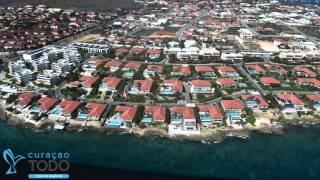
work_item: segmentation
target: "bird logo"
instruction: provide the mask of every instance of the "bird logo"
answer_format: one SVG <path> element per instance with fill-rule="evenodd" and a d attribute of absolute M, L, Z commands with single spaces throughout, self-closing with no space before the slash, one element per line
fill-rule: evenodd
<path fill-rule="evenodd" d="M 5 161 L 9 166 L 9 168 L 6 173 L 6 175 L 13 174 L 17 173 L 17 172 L 15 168 L 16 165 L 20 160 L 25 159 L 27 158 L 21 155 L 14 156 L 11 150 L 12 149 L 7 149 L 3 151 L 3 157 Z"/>

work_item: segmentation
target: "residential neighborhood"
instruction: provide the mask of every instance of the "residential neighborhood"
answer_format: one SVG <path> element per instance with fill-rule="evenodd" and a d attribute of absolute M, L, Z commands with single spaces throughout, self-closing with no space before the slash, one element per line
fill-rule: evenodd
<path fill-rule="evenodd" d="M 308 115 L 319 116 L 320 74 L 319 54 L 320 48 L 317 35 L 308 29 L 306 25 L 312 24 L 318 27 L 320 15 L 314 10 L 310 13 L 305 13 L 306 7 L 300 7 L 302 12 L 298 13 L 291 9 L 285 10 L 287 5 L 272 1 L 263 3 L 257 2 L 253 5 L 241 2 L 212 1 L 183 1 L 184 3 L 161 1 L 147 2 L 143 9 L 122 13 L 81 12 L 52 8 L 44 6 L 27 6 L 17 9 L 5 9 L 1 11 L 0 18 L 6 21 L 2 24 L 10 34 L 0 36 L 5 46 L 0 47 L 5 50 L 25 50 L 12 61 L 8 61 L 0 75 L 2 97 L 1 101 L 10 112 L 18 114 L 34 124 L 40 124 L 47 121 L 54 123 L 55 127 L 63 129 L 70 127 L 84 128 L 89 127 L 124 130 L 130 131 L 136 128 L 148 128 L 153 127 L 164 129 L 171 135 L 198 135 L 208 130 L 239 129 L 273 126 L 275 121 L 284 118 L 297 118 Z M 15 43 L 17 32 L 10 30 L 18 24 L 16 14 L 26 16 L 26 13 L 44 14 L 39 32 L 32 28 L 24 31 L 23 38 L 28 38 L 27 45 Z M 51 16 L 63 18 L 65 21 L 58 21 Z M 50 43 L 59 40 L 65 43 Z M 57 33 L 49 36 L 48 31 Z M 40 33 L 42 40 L 36 39 Z M 93 28 L 99 25 L 103 28 Z M 12 19 L 14 23 L 8 23 Z"/>

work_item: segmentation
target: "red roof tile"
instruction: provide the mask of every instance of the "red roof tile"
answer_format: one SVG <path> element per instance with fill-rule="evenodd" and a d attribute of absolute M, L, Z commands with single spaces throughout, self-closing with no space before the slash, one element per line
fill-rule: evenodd
<path fill-rule="evenodd" d="M 153 120 L 160 121 L 165 121 L 166 117 L 166 109 L 165 107 L 155 106 L 146 106 L 144 112 L 147 112 L 152 113 Z"/>
<path fill-rule="evenodd" d="M 134 83 L 135 86 L 139 86 L 141 91 L 142 90 L 150 91 L 152 87 L 153 81 L 151 80 L 135 80 Z"/>
<path fill-rule="evenodd" d="M 98 77 L 88 76 L 83 76 L 80 78 L 80 82 L 81 80 L 82 82 L 83 87 L 87 88 L 91 88 L 93 84 L 99 80 L 99 79 Z"/>
<path fill-rule="evenodd" d="M 116 88 L 120 82 L 121 80 L 120 78 L 110 77 L 105 77 L 102 81 L 102 82 L 107 84 L 108 86 L 108 87 L 112 88 Z"/>
<path fill-rule="evenodd" d="M 304 105 L 304 102 L 298 97 L 294 94 L 290 93 L 282 93 L 284 94 L 279 94 L 278 93 L 277 98 L 282 100 L 285 101 L 289 101 L 294 104 L 297 105 Z"/>
<path fill-rule="evenodd" d="M 124 48 L 119 48 L 115 50 L 115 53 L 120 54 L 128 53 L 130 51 L 128 49 Z"/>
<path fill-rule="evenodd" d="M 158 73 L 162 73 L 163 69 L 163 66 L 159 65 L 148 65 L 147 68 L 147 70 L 151 71 L 152 70 L 153 70 Z"/>
<path fill-rule="evenodd" d="M 219 66 L 218 69 L 220 72 L 236 72 L 236 71 L 233 67 L 229 66 Z"/>
<path fill-rule="evenodd" d="M 269 105 L 265 99 L 264 100 L 263 96 L 259 95 L 255 95 L 250 94 L 246 95 L 243 95 L 242 98 L 245 102 L 246 101 L 250 99 L 251 100 L 255 100 L 253 101 L 257 102 L 260 107 L 268 107 Z"/>
<path fill-rule="evenodd" d="M 147 54 L 160 54 L 161 52 L 161 50 L 159 49 L 148 49 L 146 53 Z"/>
<path fill-rule="evenodd" d="M 224 117 L 223 113 L 222 112 L 218 106 L 214 105 L 199 105 L 198 108 L 199 108 L 199 112 L 209 112 L 210 117 L 214 119 L 223 119 Z"/>
<path fill-rule="evenodd" d="M 144 49 L 143 47 L 134 47 L 132 48 L 131 48 L 130 52 L 133 53 L 138 53 L 136 54 L 141 53 L 145 50 Z"/>
<path fill-rule="evenodd" d="M 196 119 L 194 111 L 194 109 L 190 107 L 172 107 L 171 112 L 172 113 L 181 113 L 183 117 L 183 119 Z"/>
<path fill-rule="evenodd" d="M 30 104 L 34 98 L 38 96 L 37 94 L 33 93 L 23 93 L 19 95 L 19 97 L 18 104 L 24 106 L 26 106 Z"/>
<path fill-rule="evenodd" d="M 300 83 L 308 83 L 312 84 L 316 87 L 320 87 L 320 81 L 314 78 L 299 78 L 297 79 L 298 83 L 302 84 Z"/>
<path fill-rule="evenodd" d="M 243 104 L 240 100 L 221 100 L 221 104 L 223 108 L 224 106 L 224 109 L 239 109 L 243 110 L 245 108 Z"/>
<path fill-rule="evenodd" d="M 127 63 L 125 66 L 125 68 L 133 69 L 137 71 L 140 69 L 141 65 L 140 63 Z"/>
<path fill-rule="evenodd" d="M 260 65 L 256 64 L 248 64 L 250 65 L 246 65 L 246 66 L 248 70 L 252 70 L 252 69 L 259 73 L 265 73 L 266 72 Z"/>
<path fill-rule="evenodd" d="M 234 80 L 235 79 L 230 78 L 218 78 L 217 81 L 219 84 L 224 85 L 234 85 L 238 83 Z"/>
<path fill-rule="evenodd" d="M 316 73 L 307 68 L 303 67 L 297 67 L 293 69 L 294 71 L 301 72 L 305 73 L 309 75 L 314 76 L 316 75 Z"/>
<path fill-rule="evenodd" d="M 197 72 L 213 72 L 214 71 L 212 67 L 210 66 L 196 66 L 195 69 Z"/>
<path fill-rule="evenodd" d="M 287 70 L 282 67 L 283 66 L 275 65 L 266 65 L 266 68 L 270 71 L 276 71 L 280 74 L 284 74 L 287 73 Z"/>
<path fill-rule="evenodd" d="M 81 103 L 78 101 L 66 100 L 64 100 L 59 104 L 62 108 L 63 106 L 62 113 L 66 114 L 70 114 L 74 112 L 80 105 Z"/>
<path fill-rule="evenodd" d="M 172 86 L 173 90 L 176 91 L 182 91 L 183 89 L 183 82 L 179 80 L 164 80 L 162 84 L 168 86 Z"/>
<path fill-rule="evenodd" d="M 105 65 L 105 67 L 119 67 L 124 63 L 117 61 L 108 61 Z"/>
<path fill-rule="evenodd" d="M 126 121 L 131 121 L 135 118 L 137 110 L 137 107 L 127 106 L 117 105 L 115 109 L 116 112 L 120 112 L 121 114 L 121 118 Z"/>
<path fill-rule="evenodd" d="M 98 117 L 98 118 L 102 115 L 105 110 L 107 106 L 106 104 L 92 103 L 87 103 L 85 107 L 88 109 L 90 109 L 89 116 L 92 117 Z"/>
<path fill-rule="evenodd" d="M 47 111 L 55 105 L 59 100 L 60 99 L 47 97 L 42 97 L 38 102 L 41 104 L 39 108 L 40 108 L 41 111 Z"/>
<path fill-rule="evenodd" d="M 212 85 L 212 83 L 208 80 L 192 80 L 191 83 L 194 87 L 195 86 L 200 87 L 198 86 L 203 87 L 211 87 Z"/>
<path fill-rule="evenodd" d="M 319 102 L 320 100 L 320 94 L 314 94 L 310 95 L 311 94 L 305 96 L 310 100 L 315 102 Z"/>
<path fill-rule="evenodd" d="M 187 65 L 174 65 L 173 67 L 173 71 L 176 72 L 180 72 L 186 75 L 190 75 L 191 73 L 190 67 Z"/>
<path fill-rule="evenodd" d="M 275 84 L 280 84 L 282 83 L 278 80 L 272 77 L 263 77 L 261 78 L 260 79 L 261 83 L 266 85 Z"/>

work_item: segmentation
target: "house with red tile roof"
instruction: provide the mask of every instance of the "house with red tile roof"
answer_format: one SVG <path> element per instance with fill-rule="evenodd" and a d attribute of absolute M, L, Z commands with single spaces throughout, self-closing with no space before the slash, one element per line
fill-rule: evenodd
<path fill-rule="evenodd" d="M 129 94 L 141 95 L 145 95 L 150 94 L 153 83 L 153 81 L 151 80 L 135 80 L 133 86 L 130 87 L 128 91 Z"/>
<path fill-rule="evenodd" d="M 139 63 L 127 63 L 124 67 L 123 69 L 122 67 L 123 77 L 125 78 L 129 78 L 129 79 L 133 78 L 133 77 L 135 73 L 135 72 L 139 71 L 139 70 L 141 66 L 141 64 Z"/>
<path fill-rule="evenodd" d="M 171 75 L 174 76 L 189 76 L 191 74 L 191 70 L 189 66 L 187 65 L 174 65 L 173 64 L 172 69 Z"/>
<path fill-rule="evenodd" d="M 158 94 L 163 95 L 173 95 L 177 93 L 182 93 L 183 89 L 183 82 L 179 80 L 164 80 L 162 84 L 161 82 L 160 89 L 160 93 Z"/>
<path fill-rule="evenodd" d="M 171 125 L 174 126 L 174 129 L 179 129 L 183 131 L 193 131 L 197 130 L 196 116 L 195 115 L 194 108 L 188 107 L 173 107 L 170 109 L 171 113 Z"/>
<path fill-rule="evenodd" d="M 143 117 L 141 121 L 141 122 L 145 123 L 149 123 L 156 122 L 165 123 L 166 117 L 166 112 L 167 114 L 166 107 L 158 106 L 145 106 Z"/>
<path fill-rule="evenodd" d="M 302 86 L 312 86 L 318 88 L 320 88 L 320 81 L 315 78 L 298 78 L 297 81 L 298 84 Z"/>
<path fill-rule="evenodd" d="M 265 66 L 268 71 L 268 72 L 281 75 L 287 74 L 288 71 L 281 66 L 279 65 L 265 65 Z"/>
<path fill-rule="evenodd" d="M 80 87 L 81 83 L 80 81 L 72 81 L 68 83 L 65 85 L 65 86 L 69 88 L 76 88 Z"/>
<path fill-rule="evenodd" d="M 214 93 L 214 87 L 213 89 L 212 84 L 210 80 L 192 80 L 191 83 L 191 87 L 190 92 L 196 94 L 210 94 Z"/>
<path fill-rule="evenodd" d="M 199 105 L 198 107 L 199 111 L 199 115 L 201 123 L 204 125 L 209 125 L 216 124 L 221 125 L 223 122 L 224 116 L 220 108 L 216 105 L 208 104 L 210 105 Z"/>
<path fill-rule="evenodd" d="M 263 69 L 260 65 L 256 64 L 249 64 L 247 65 L 246 66 L 246 67 L 248 71 L 248 72 L 250 75 L 254 75 L 265 74 L 266 72 L 267 71 Z"/>
<path fill-rule="evenodd" d="M 39 112 L 47 112 L 55 106 L 59 101 L 60 100 L 56 98 L 52 98 L 50 97 L 45 96 L 40 98 L 38 102 L 39 106 L 36 107 L 39 109 Z"/>
<path fill-rule="evenodd" d="M 223 65 L 224 66 L 219 66 L 218 69 L 219 74 L 223 77 L 236 78 L 240 77 L 240 76 L 235 69 L 231 66 Z"/>
<path fill-rule="evenodd" d="M 18 100 L 18 108 L 22 109 L 32 104 L 33 103 L 33 99 L 34 101 L 38 96 L 37 94 L 33 93 L 21 93 L 20 95 L 19 93 Z"/>
<path fill-rule="evenodd" d="M 292 70 L 296 73 L 297 76 L 304 77 L 316 77 L 317 74 L 313 71 L 305 67 L 296 67 Z"/>
<path fill-rule="evenodd" d="M 126 65 L 125 63 L 124 69 L 123 67 L 122 71 L 131 70 L 138 71 L 140 69 L 141 65 L 140 63 L 127 63 Z"/>
<path fill-rule="evenodd" d="M 123 63 L 118 61 L 115 61 L 111 60 L 113 61 L 108 61 L 104 66 L 111 69 L 109 70 L 112 72 L 113 72 L 117 71 Z"/>
<path fill-rule="evenodd" d="M 85 106 L 86 110 L 82 111 L 79 111 L 78 116 L 79 119 L 85 118 L 87 120 L 93 120 L 95 121 L 99 120 L 102 115 L 105 111 L 107 107 L 107 105 L 106 104 L 94 103 L 87 103 Z"/>
<path fill-rule="evenodd" d="M 277 85 L 281 85 L 281 82 L 278 80 L 272 77 L 261 77 L 260 80 L 261 83 L 265 86 Z"/>
<path fill-rule="evenodd" d="M 115 50 L 115 55 L 119 57 L 120 56 L 124 56 L 129 53 L 129 50 L 125 48 L 119 48 Z"/>
<path fill-rule="evenodd" d="M 225 113 L 226 112 L 242 112 L 245 108 L 244 104 L 239 100 L 221 100 L 221 105 Z"/>
<path fill-rule="evenodd" d="M 70 118 L 72 114 L 73 113 L 78 109 L 81 103 L 79 101 L 71 100 L 64 100 L 52 110 L 50 116 L 52 117 L 56 117 L 60 118 L 61 117 L 65 117 Z"/>
<path fill-rule="evenodd" d="M 304 111 L 305 110 L 304 105 L 305 105 L 304 103 L 299 97 L 292 93 L 283 93 L 281 94 L 277 94 L 275 98 L 279 104 L 280 105 L 282 106 L 284 110 L 283 111 L 287 113 L 288 112 Z"/>
<path fill-rule="evenodd" d="M 257 93 L 258 94 L 250 94 L 242 95 L 241 97 L 242 99 L 245 103 L 248 108 L 256 109 L 265 110 L 269 108 L 269 105 L 262 95 L 261 95 Z"/>
<path fill-rule="evenodd" d="M 320 102 L 320 94 L 310 94 L 306 95 L 307 99 L 309 99 L 311 101 L 316 102 Z"/>
<path fill-rule="evenodd" d="M 121 79 L 120 78 L 112 77 L 105 77 L 102 81 L 99 87 L 99 91 L 105 92 L 108 91 L 115 92 L 119 89 L 117 89 L 121 81 Z"/>
<path fill-rule="evenodd" d="M 216 82 L 217 82 L 217 84 L 224 88 L 233 88 L 237 87 L 237 83 L 234 79 L 230 78 L 218 78 Z"/>
<path fill-rule="evenodd" d="M 136 116 L 137 112 L 137 107 L 133 106 L 123 105 L 117 105 L 114 110 L 116 113 L 106 121 L 105 125 L 108 127 L 131 127 L 133 121 Z"/>
<path fill-rule="evenodd" d="M 206 66 L 200 65 L 202 66 L 198 65 L 200 66 L 195 66 L 195 71 L 201 75 L 201 76 L 208 77 L 214 77 L 216 76 L 214 72 L 214 69 L 210 66 Z"/>
<path fill-rule="evenodd" d="M 309 94 L 305 96 L 307 97 L 306 98 L 313 103 L 314 103 L 313 105 L 314 109 L 317 109 L 315 110 L 320 111 L 320 94 Z"/>
<path fill-rule="evenodd" d="M 99 79 L 98 77 L 88 76 L 83 76 L 79 79 L 81 83 L 83 88 L 88 89 L 92 88 Z"/>
<path fill-rule="evenodd" d="M 151 64 L 149 65 L 148 65 L 146 69 L 145 69 L 143 73 L 145 77 L 146 76 L 153 76 L 162 74 L 163 68 L 163 66 L 161 65 L 155 65 Z"/>
<path fill-rule="evenodd" d="M 134 55 L 138 55 L 144 52 L 145 50 L 143 46 L 134 46 L 136 47 L 132 47 L 129 52 L 130 54 Z"/>
<path fill-rule="evenodd" d="M 153 60 L 156 59 L 160 58 L 162 50 L 160 49 L 148 49 L 146 52 L 146 54 L 149 58 Z"/>

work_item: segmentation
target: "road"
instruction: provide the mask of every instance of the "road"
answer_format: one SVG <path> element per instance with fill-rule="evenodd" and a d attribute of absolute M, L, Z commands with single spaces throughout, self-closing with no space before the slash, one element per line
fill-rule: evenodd
<path fill-rule="evenodd" d="M 259 91 L 261 95 L 262 94 L 265 95 L 266 93 L 266 91 L 262 88 L 261 87 L 249 74 L 245 71 L 241 65 L 239 65 L 235 67 L 237 67 L 237 68 L 241 73 L 242 74 L 250 81 L 255 88 L 255 89 Z"/>
<path fill-rule="evenodd" d="M 190 94 L 191 84 L 183 82 L 183 85 L 186 92 L 185 93 L 185 99 L 186 103 L 191 103 L 191 99 Z"/>
<path fill-rule="evenodd" d="M 179 40 L 181 36 L 184 31 L 188 29 L 194 24 L 198 23 L 202 18 L 208 15 L 208 11 L 206 10 L 202 10 L 200 13 L 200 15 L 193 19 L 187 24 L 178 30 L 175 34 L 175 35 Z"/>

